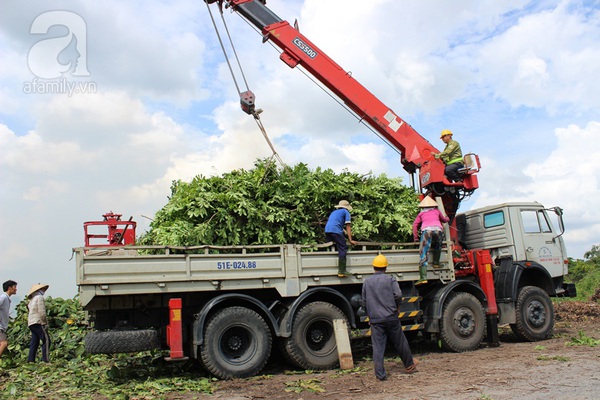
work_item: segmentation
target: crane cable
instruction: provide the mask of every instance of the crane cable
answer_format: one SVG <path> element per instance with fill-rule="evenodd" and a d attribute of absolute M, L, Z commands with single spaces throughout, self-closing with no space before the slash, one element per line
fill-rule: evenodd
<path fill-rule="evenodd" d="M 260 118 L 260 114 L 264 110 L 260 109 L 257 110 L 253 109 L 251 113 L 255 121 L 272 152 L 271 159 L 276 158 L 282 166 L 286 165 L 278 154 L 273 145 Z M 242 93 L 240 89 L 226 50 L 208 2 L 205 2 L 217 36 L 226 61 L 236 88 L 238 93 Z M 219 4 L 219 8 L 223 25 L 226 32 L 232 50 L 236 60 L 238 69 L 239 69 L 247 91 L 250 91 L 245 75 L 234 45 L 225 20 L 221 6 Z"/>
<path fill-rule="evenodd" d="M 401 155 L 401 151 L 391 144 L 388 140 L 372 127 L 364 121 L 364 119 L 354 111 L 347 106 L 344 102 L 321 83 L 305 70 L 302 64 L 298 64 L 295 68 L 303 74 L 327 95 L 333 99 L 337 103 L 360 123 L 377 136 L 393 151 Z M 280 54 L 282 50 L 270 41 L 265 40 L 264 36 L 247 18 L 240 14 L 240 17 L 249 25 L 251 29 L 255 30 L 259 35 L 263 36 L 263 42 L 269 43 L 274 50 Z M 346 73 L 351 75 L 351 71 Z"/>

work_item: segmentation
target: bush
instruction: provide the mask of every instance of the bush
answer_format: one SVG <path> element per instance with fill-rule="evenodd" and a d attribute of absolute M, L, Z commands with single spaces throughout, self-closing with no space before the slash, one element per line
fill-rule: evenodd
<path fill-rule="evenodd" d="M 600 245 L 594 245 L 591 249 L 584 254 L 584 260 L 577 260 L 569 259 L 569 273 L 567 278 L 576 283 L 577 291 L 577 300 L 586 301 L 597 298 L 597 293 L 600 288 Z"/>
<path fill-rule="evenodd" d="M 596 269 L 588 274 L 578 282 L 576 283 L 577 291 L 577 299 L 581 301 L 590 301 L 592 298 L 600 288 L 600 269 Z"/>

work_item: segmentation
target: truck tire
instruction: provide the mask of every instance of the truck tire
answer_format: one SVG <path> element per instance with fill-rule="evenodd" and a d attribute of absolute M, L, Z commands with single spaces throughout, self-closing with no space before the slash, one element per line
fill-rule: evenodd
<path fill-rule="evenodd" d="M 538 341 L 546 339 L 551 335 L 554 324 L 554 311 L 552 303 L 548 295 L 543 289 L 533 286 L 525 286 L 519 290 L 516 305 L 516 322 L 510 325 L 513 332 L 519 339 L 529 341 Z"/>
<path fill-rule="evenodd" d="M 486 329 L 486 325 L 485 314 L 482 305 L 476 297 L 469 293 L 463 292 L 449 294 L 444 306 L 440 323 L 440 334 L 443 347 L 448 350 L 456 352 L 462 352 L 475 350 L 479 347 L 484 337 Z"/>
<path fill-rule="evenodd" d="M 142 330 L 124 330 L 96 331 L 88 333 L 84 339 L 84 344 L 86 352 L 92 354 L 104 354 L 127 353 L 133 353 L 160 348 L 160 344 L 158 332 L 152 329 L 144 329 Z"/>
<path fill-rule="evenodd" d="M 333 323 L 333 319 L 342 319 L 348 322 L 345 314 L 337 307 L 329 303 L 317 301 L 303 306 L 294 317 L 292 325 L 292 335 L 284 340 L 284 349 L 286 358 L 298 367 L 305 369 L 320 370 L 331 369 L 338 365 L 339 361 Z"/>
<path fill-rule="evenodd" d="M 256 312 L 244 307 L 231 307 L 220 310 L 211 317 L 206 326 L 204 336 L 204 342 L 200 349 L 201 361 L 205 369 L 220 379 L 242 378 L 256 375 L 267 363 L 271 351 L 272 337 L 270 330 L 264 319 Z"/>

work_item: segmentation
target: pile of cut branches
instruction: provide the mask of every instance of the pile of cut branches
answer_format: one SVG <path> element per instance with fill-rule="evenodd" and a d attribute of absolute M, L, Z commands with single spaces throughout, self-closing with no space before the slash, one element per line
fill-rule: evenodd
<path fill-rule="evenodd" d="M 385 175 L 362 175 L 345 171 L 339 174 L 329 169 L 310 170 L 304 163 L 279 168 L 273 163 L 266 160 L 258 160 L 253 169 L 247 170 L 240 169 L 215 177 L 196 176 L 191 182 L 173 181 L 168 203 L 157 212 L 149 230 L 137 243 L 145 245 L 170 245 L 174 246 L 280 244 L 288 243 L 311 244 L 324 243 L 324 229 L 328 216 L 341 199 L 349 200 L 353 206 L 352 217 L 353 237 L 358 240 L 380 242 L 410 242 L 412 222 L 417 213 L 417 197 L 412 189 L 403 185 L 400 178 L 390 178 Z"/>

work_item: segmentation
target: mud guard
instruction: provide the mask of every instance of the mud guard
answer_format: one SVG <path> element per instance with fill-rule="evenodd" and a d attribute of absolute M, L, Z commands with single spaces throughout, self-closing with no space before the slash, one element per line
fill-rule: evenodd
<path fill-rule="evenodd" d="M 494 272 L 494 276 L 496 299 L 498 305 L 500 324 L 513 323 L 516 321 L 516 315 L 515 304 L 517 300 L 519 289 L 524 286 L 538 286 L 551 296 L 557 295 L 556 293 L 551 276 L 545 268 L 539 264 L 534 262 L 527 262 L 522 261 L 514 262 L 512 258 L 505 258 L 500 261 L 500 265 Z"/>
<path fill-rule="evenodd" d="M 500 267 L 495 271 L 494 277 L 496 294 L 497 299 L 511 299 L 515 302 L 519 287 L 525 286 L 537 286 L 544 290 L 551 296 L 556 294 L 552 279 L 547 270 L 541 265 L 537 263 L 520 261 L 514 262 L 511 258 L 501 259 Z"/>
<path fill-rule="evenodd" d="M 248 303 L 252 304 L 255 308 L 259 309 L 262 315 L 268 318 L 268 323 L 274 330 L 275 337 L 280 335 L 279 326 L 275 318 L 268 308 L 263 303 L 251 296 L 243 294 L 235 294 L 225 294 L 212 299 L 202 307 L 193 324 L 193 352 L 194 358 L 197 358 L 197 352 L 198 346 L 202 345 L 204 341 L 204 328 L 208 315 L 213 308 L 222 302 L 234 300 L 239 300 L 242 302 L 236 302 L 235 306 L 243 306 L 244 303 L 248 304 Z"/>
<path fill-rule="evenodd" d="M 312 288 L 304 292 L 294 300 L 288 311 L 281 321 L 279 326 L 282 337 L 289 337 L 291 334 L 292 324 L 293 318 L 299 308 L 309 296 L 324 294 L 335 301 L 328 301 L 331 303 L 340 308 L 348 318 L 349 326 L 355 329 L 356 325 L 356 321 L 355 314 L 352 310 L 352 306 L 347 298 L 339 292 L 327 287 L 323 287 L 319 288 Z M 321 297 L 318 301 L 327 301 L 329 300 Z"/>

